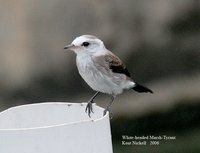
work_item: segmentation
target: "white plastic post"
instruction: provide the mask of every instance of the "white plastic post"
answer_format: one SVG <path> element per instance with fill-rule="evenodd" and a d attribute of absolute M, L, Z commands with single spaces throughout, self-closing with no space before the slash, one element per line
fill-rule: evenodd
<path fill-rule="evenodd" d="M 0 113 L 0 153 L 112 153 L 112 146 L 109 116 L 108 112 L 104 117 L 103 115 L 103 108 L 93 105 L 94 113 L 91 113 L 91 119 L 85 112 L 86 103 L 67 103 L 51 102 L 49 103 L 43 103 L 24 105 L 11 108 L 4 111 Z"/>

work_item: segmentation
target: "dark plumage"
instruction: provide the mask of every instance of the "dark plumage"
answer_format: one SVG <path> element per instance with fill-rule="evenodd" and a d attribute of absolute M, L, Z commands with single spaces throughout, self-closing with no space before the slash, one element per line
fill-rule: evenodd
<path fill-rule="evenodd" d="M 153 93 L 153 91 L 149 89 L 148 88 L 141 85 L 137 83 L 136 83 L 135 87 L 131 88 L 134 90 L 141 93 L 141 92 L 145 92 L 148 93 L 146 92 Z"/>
<path fill-rule="evenodd" d="M 128 77 L 132 77 L 131 76 L 128 70 L 121 60 L 116 56 L 111 53 L 110 55 L 106 55 L 105 57 L 105 61 L 109 63 L 109 68 L 113 71 L 111 72 L 124 74 Z"/>

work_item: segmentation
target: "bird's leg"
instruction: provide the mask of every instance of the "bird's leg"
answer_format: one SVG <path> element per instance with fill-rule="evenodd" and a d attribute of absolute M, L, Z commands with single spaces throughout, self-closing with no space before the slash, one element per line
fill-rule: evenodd
<path fill-rule="evenodd" d="M 92 102 L 93 104 L 94 100 L 96 97 L 100 92 L 96 92 L 93 97 L 89 100 L 85 110 L 86 113 L 88 113 L 89 118 L 90 116 L 91 111 L 93 114 Z"/>
<path fill-rule="evenodd" d="M 112 95 L 111 100 L 107 106 L 103 113 L 104 116 L 108 110 L 109 114 L 110 112 L 110 117 L 112 118 L 111 108 L 112 104 L 113 103 L 115 98 L 116 98 L 116 95 Z"/>

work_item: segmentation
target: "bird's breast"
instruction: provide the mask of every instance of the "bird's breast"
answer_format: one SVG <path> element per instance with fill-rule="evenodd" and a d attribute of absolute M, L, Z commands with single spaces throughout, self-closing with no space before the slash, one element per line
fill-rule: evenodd
<path fill-rule="evenodd" d="M 116 85 L 110 79 L 110 78 L 103 73 L 97 69 L 91 57 L 86 56 L 82 57 L 77 56 L 76 60 L 77 66 L 79 73 L 89 86 L 94 90 L 99 91 L 103 93 L 113 94 L 114 85 L 115 87 Z"/>
<path fill-rule="evenodd" d="M 100 78 L 99 74 L 100 76 L 99 72 L 95 66 L 91 58 L 92 57 L 87 56 L 81 57 L 81 58 L 77 56 L 76 62 L 77 64 L 77 66 L 79 73 L 86 82 L 92 87 L 94 86 L 95 82 L 97 82 Z"/>

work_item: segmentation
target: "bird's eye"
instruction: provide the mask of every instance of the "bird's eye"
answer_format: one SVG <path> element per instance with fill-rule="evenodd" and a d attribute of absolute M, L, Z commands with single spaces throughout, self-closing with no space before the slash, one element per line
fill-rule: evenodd
<path fill-rule="evenodd" d="M 84 42 L 83 41 L 82 46 L 86 47 L 89 46 L 90 43 L 88 42 Z"/>

